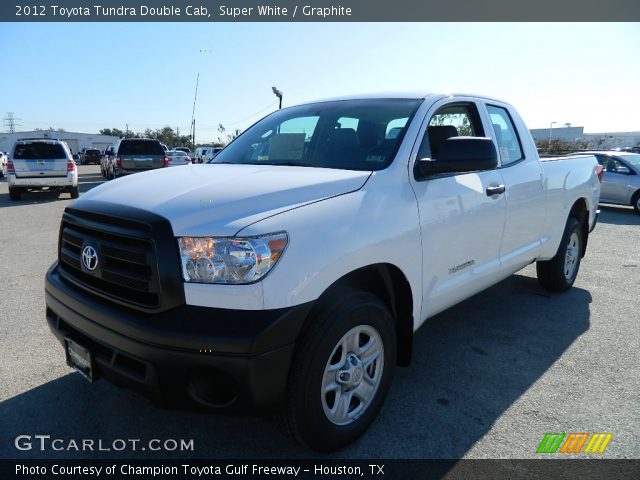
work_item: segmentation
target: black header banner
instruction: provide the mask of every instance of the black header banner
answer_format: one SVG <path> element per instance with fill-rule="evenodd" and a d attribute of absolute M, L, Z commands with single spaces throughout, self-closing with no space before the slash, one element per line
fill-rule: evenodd
<path fill-rule="evenodd" d="M 640 21 L 640 0 L 457 0 L 453 1 L 433 0 L 207 0 L 97 0 L 93 1 L 63 0 L 43 1 L 33 0 L 0 1 L 0 20 L 4 22 L 418 22 L 447 21 L 477 22 L 498 21 L 627 22 Z"/>

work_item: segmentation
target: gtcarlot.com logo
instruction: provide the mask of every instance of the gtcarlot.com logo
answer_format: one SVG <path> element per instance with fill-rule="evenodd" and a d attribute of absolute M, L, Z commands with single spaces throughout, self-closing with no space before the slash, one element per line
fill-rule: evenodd
<path fill-rule="evenodd" d="M 111 440 L 97 439 L 52 438 L 51 435 L 41 435 L 20 435 L 15 437 L 14 445 L 17 450 L 24 451 L 36 450 L 43 451 L 76 451 L 80 452 L 91 451 L 105 452 L 114 451 L 156 451 L 160 452 L 173 451 L 194 451 L 194 439 L 156 439 L 142 440 L 138 438 L 116 439 Z"/>
<path fill-rule="evenodd" d="M 577 454 L 581 453 L 590 454 L 603 454 L 609 443 L 613 435 L 610 433 L 600 433 L 578 432 L 566 433 L 562 432 L 560 433 L 546 433 L 543 438 L 538 447 L 535 453 L 542 454 L 552 454 L 556 453 L 567 454 Z"/>

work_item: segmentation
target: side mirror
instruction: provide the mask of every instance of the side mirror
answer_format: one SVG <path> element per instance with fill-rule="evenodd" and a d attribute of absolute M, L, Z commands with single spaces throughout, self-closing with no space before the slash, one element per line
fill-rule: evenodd
<path fill-rule="evenodd" d="M 418 181 L 433 175 L 444 173 L 460 173 L 495 169 L 498 164 L 498 156 L 494 143 L 490 138 L 480 137 L 453 137 L 443 141 L 440 147 L 438 158 L 428 159 L 418 159 L 415 164 L 414 175 Z"/>

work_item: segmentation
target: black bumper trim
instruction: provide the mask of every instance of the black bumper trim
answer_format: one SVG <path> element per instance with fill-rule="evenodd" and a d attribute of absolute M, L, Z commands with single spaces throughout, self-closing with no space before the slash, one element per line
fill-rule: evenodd
<path fill-rule="evenodd" d="M 289 369 L 297 337 L 314 302 L 290 308 L 264 311 L 243 311 L 189 306 L 185 305 L 160 314 L 150 315 L 126 309 L 88 295 L 66 283 L 59 275 L 56 263 L 47 273 L 45 284 L 47 320 L 53 333 L 63 345 L 66 336 L 91 350 L 96 366 L 97 378 L 103 377 L 115 384 L 135 391 L 161 404 L 169 406 L 219 406 L 223 409 L 260 411 L 271 410 L 280 405 L 284 398 Z M 218 396 L 222 391 L 229 394 L 223 398 Z"/>
<path fill-rule="evenodd" d="M 73 314 L 139 342 L 178 350 L 195 351 L 206 348 L 220 353 L 245 355 L 263 353 L 294 342 L 305 319 L 314 302 L 293 307 L 270 310 L 236 310 L 185 305 L 160 313 L 145 313 L 126 308 L 93 296 L 66 282 L 60 274 L 56 263 L 47 272 L 45 284 L 46 304 L 64 318 Z"/>

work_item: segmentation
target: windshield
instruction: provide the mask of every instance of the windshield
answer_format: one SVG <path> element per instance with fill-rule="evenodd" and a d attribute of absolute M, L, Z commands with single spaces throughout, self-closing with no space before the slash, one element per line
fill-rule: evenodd
<path fill-rule="evenodd" d="M 412 99 L 368 99 L 364 100 L 334 101 L 300 106 L 278 111 L 259 121 L 222 150 L 211 163 L 253 164 L 262 165 L 288 165 L 369 171 L 385 169 L 391 162 L 402 140 L 407 126 L 422 100 Z"/>
<path fill-rule="evenodd" d="M 630 154 L 628 155 L 619 155 L 620 159 L 621 158 L 628 163 L 633 167 L 638 170 L 640 170 L 640 154 Z"/>

